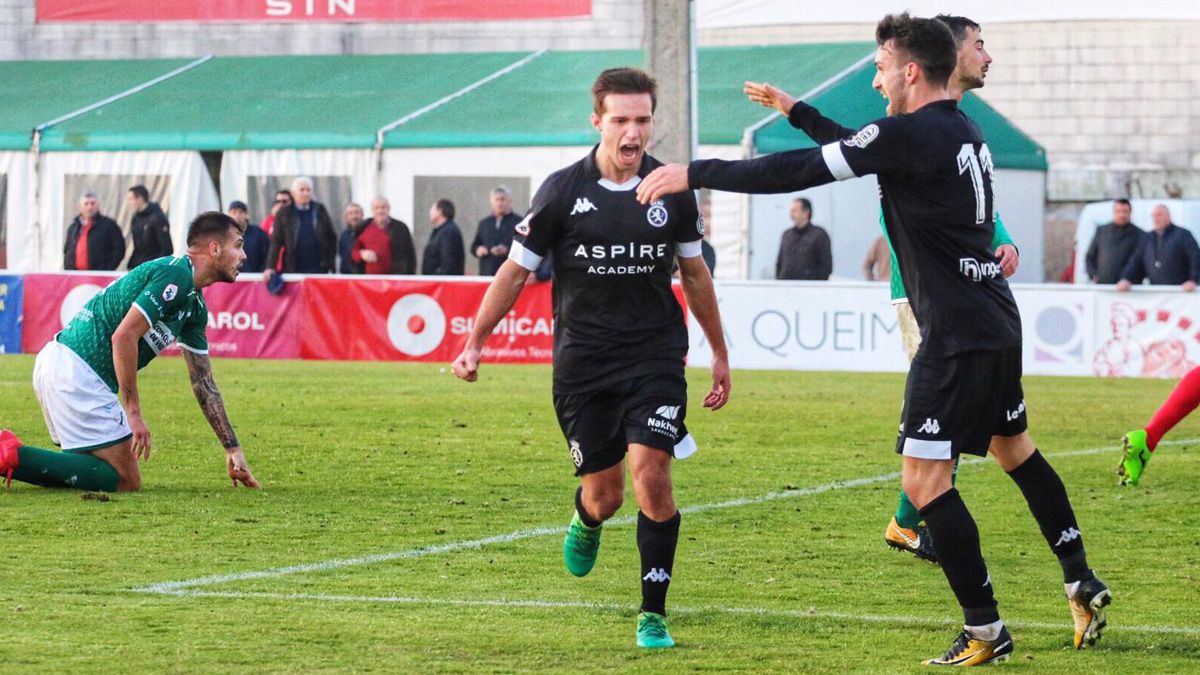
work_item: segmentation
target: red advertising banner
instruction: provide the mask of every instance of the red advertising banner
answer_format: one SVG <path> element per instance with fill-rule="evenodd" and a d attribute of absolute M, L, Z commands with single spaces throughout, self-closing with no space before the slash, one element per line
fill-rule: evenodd
<path fill-rule="evenodd" d="M 215 356 L 250 358 L 299 358 L 299 307 L 302 301 L 302 284 L 287 284 L 279 296 L 270 295 L 261 281 L 213 285 L 203 291 L 209 310 L 207 335 L 211 354 Z M 22 351 L 36 354 L 97 293 L 120 275 L 56 274 L 29 274 L 25 279 Z M 179 353 L 176 346 L 163 353 Z"/>
<path fill-rule="evenodd" d="M 361 22 L 498 21 L 584 17 L 591 15 L 591 0 L 407 0 L 400 2 L 393 0 L 220 0 L 198 1 L 164 0 L 37 0 L 36 7 L 36 22 L 281 22 L 304 21 L 331 22 Z"/>
<path fill-rule="evenodd" d="M 308 277 L 304 282 L 305 300 L 300 321 L 304 328 L 300 341 L 302 358 L 340 360 L 396 360 L 450 362 L 462 351 L 490 279 L 475 281 L 412 281 L 392 279 L 357 279 Z M 550 283 L 528 285 L 513 309 L 501 322 L 485 346 L 483 358 L 492 363 L 551 363 L 553 334 Z"/>

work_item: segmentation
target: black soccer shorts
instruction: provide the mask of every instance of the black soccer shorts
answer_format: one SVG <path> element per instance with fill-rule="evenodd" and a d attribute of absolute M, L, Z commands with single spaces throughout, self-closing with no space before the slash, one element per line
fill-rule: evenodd
<path fill-rule="evenodd" d="M 1022 353 L 1020 347 L 1003 350 L 976 351 L 947 356 L 918 353 L 911 365 L 907 381 L 896 452 L 905 456 L 937 460 L 957 458 L 961 453 L 985 456 L 992 436 L 1015 436 L 1027 430 L 1027 418 L 1021 382 L 1022 370 Z"/>
<path fill-rule="evenodd" d="M 674 455 L 674 446 L 687 435 L 685 425 L 687 387 L 681 365 L 678 373 L 652 372 L 593 391 L 579 394 L 554 394 L 554 407 L 576 470 L 575 475 L 595 473 L 619 464 L 624 458 L 629 444 L 640 444 L 659 449 Z"/>

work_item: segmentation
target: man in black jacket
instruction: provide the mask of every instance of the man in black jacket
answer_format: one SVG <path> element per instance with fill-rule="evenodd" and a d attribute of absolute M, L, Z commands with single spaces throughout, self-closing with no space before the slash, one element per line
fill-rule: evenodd
<path fill-rule="evenodd" d="M 125 238 L 116 222 L 111 219 L 99 214 L 98 197 L 95 192 L 88 190 L 80 197 L 79 213 L 68 226 L 63 250 L 65 270 L 115 270 L 124 258 L 126 250 Z"/>
<path fill-rule="evenodd" d="M 1200 277 L 1200 248 L 1191 232 L 1172 223 L 1169 211 L 1165 205 L 1160 204 L 1153 207 L 1151 214 L 1154 229 L 1150 232 L 1142 234 L 1139 246 L 1125 267 L 1117 287 L 1117 291 L 1126 291 L 1147 277 L 1152 285 L 1181 285 L 1184 291 L 1193 291 Z"/>
<path fill-rule="evenodd" d="M 1085 261 L 1087 274 L 1092 283 L 1107 284 L 1116 284 L 1122 277 L 1122 272 L 1135 254 L 1139 243 L 1143 236 L 1143 231 L 1131 222 L 1131 205 L 1128 199 L 1116 199 L 1113 203 L 1113 221 L 1098 228 L 1085 256 Z"/>
<path fill-rule="evenodd" d="M 159 204 L 149 201 L 149 193 L 145 185 L 135 185 L 127 191 L 126 202 L 133 214 L 131 222 L 131 237 L 133 244 L 133 251 L 127 266 L 130 271 L 147 261 L 171 255 L 173 251 L 169 222 Z"/>
<path fill-rule="evenodd" d="M 349 202 L 343 212 L 343 228 L 338 237 L 338 274 L 364 274 L 363 265 L 352 260 L 352 251 L 364 224 L 364 215 L 362 206 L 355 202 Z"/>
<path fill-rule="evenodd" d="M 264 279 L 268 279 L 282 250 L 283 262 L 281 272 L 307 274 L 333 273 L 336 268 L 337 238 L 329 213 L 323 204 L 312 200 L 313 181 L 305 176 L 293 180 L 291 191 L 293 203 L 280 209 L 270 233 L 271 243 L 267 257 L 268 269 L 264 271 Z"/>
<path fill-rule="evenodd" d="M 422 275 L 463 275 L 465 264 L 464 245 L 460 229 L 454 221 L 455 206 L 449 199 L 441 198 L 430 208 L 430 220 L 433 230 L 424 250 L 421 271 Z"/>
<path fill-rule="evenodd" d="M 473 255 L 479 259 L 479 275 L 484 276 L 494 276 L 508 255 L 516 225 L 522 220 L 512 212 L 512 191 L 505 186 L 498 186 L 491 191 L 490 197 L 491 215 L 482 219 L 478 224 L 476 234 L 470 248 Z"/>

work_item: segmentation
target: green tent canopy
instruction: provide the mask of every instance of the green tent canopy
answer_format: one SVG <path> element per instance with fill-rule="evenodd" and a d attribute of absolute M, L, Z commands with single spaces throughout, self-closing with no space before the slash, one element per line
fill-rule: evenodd
<path fill-rule="evenodd" d="M 992 153 L 994 165 L 998 168 L 1047 171 L 1047 163 L 1044 149 L 994 109 L 969 91 L 960 106 L 980 127 Z M 860 69 L 826 89 L 807 102 L 819 109 L 824 116 L 837 121 L 844 126 L 857 128 L 886 115 L 886 101 L 871 88 L 875 70 L 873 64 L 864 64 Z M 781 117 L 755 132 L 754 143 L 759 153 L 767 154 L 782 151 L 816 147 L 815 143 Z"/>
<path fill-rule="evenodd" d="M 374 148 L 382 131 L 383 148 L 589 145 L 598 138 L 589 121 L 591 110 L 590 84 L 602 68 L 646 63 L 642 51 L 584 51 L 326 56 L 218 57 L 201 61 L 169 60 L 0 63 L 0 93 L 9 104 L 0 109 L 0 149 L 28 149 L 33 128 L 126 91 L 123 96 L 43 129 L 40 145 L 42 151 L 194 150 Z M 697 51 L 700 144 L 739 144 L 747 129 L 760 123 L 771 112 L 748 102 L 742 90 L 744 80 L 768 81 L 798 95 L 820 90 L 813 103 L 846 126 L 857 126 L 883 114 L 883 102 L 870 91 L 870 43 L 822 44 L 703 48 Z M 1044 153 L 1036 144 L 983 102 L 969 96 L 963 106 L 984 128 L 998 166 L 1045 169 Z M 779 120 L 757 131 L 755 145 L 763 153 L 806 146 L 808 140 Z"/>

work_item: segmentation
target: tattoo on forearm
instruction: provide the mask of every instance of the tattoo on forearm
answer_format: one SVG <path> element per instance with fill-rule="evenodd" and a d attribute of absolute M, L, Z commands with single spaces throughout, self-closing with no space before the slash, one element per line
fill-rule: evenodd
<path fill-rule="evenodd" d="M 193 391 L 201 409 L 225 449 L 241 446 L 227 415 L 221 394 L 213 378 L 210 359 L 207 355 L 199 354 L 183 350 L 184 358 L 187 363 Z"/>

